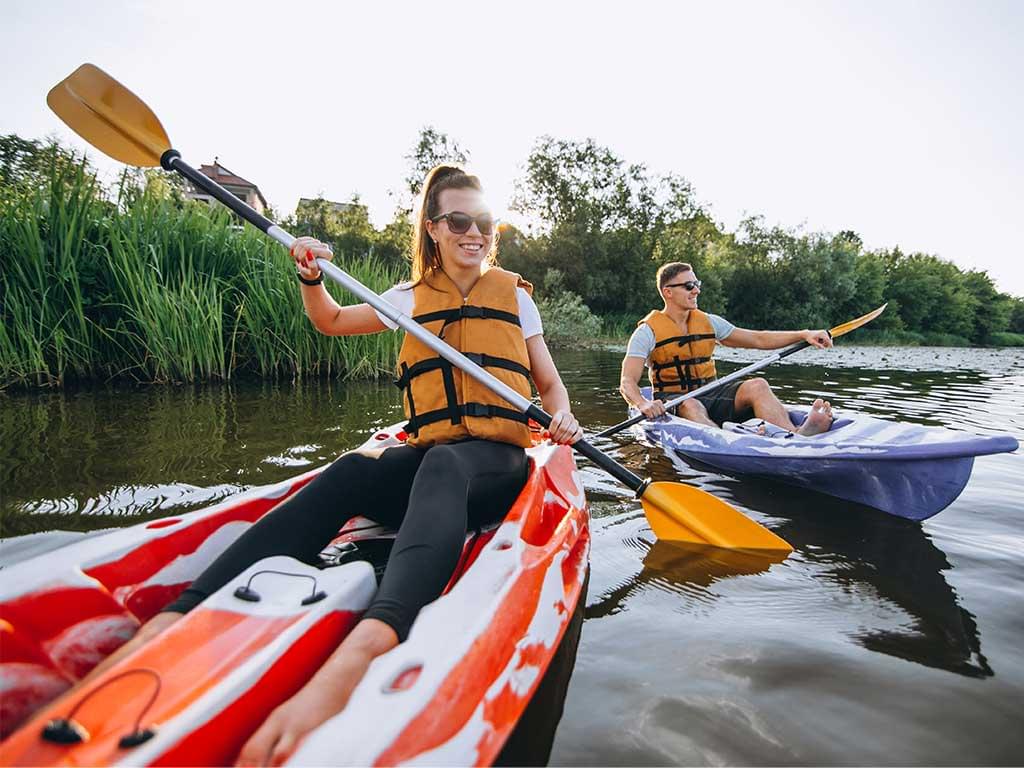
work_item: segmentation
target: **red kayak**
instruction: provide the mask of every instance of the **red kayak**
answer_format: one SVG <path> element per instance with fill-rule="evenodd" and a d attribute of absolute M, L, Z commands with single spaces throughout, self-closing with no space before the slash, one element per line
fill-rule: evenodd
<path fill-rule="evenodd" d="M 227 765 L 270 712 L 300 688 L 331 653 L 370 603 L 394 535 L 363 517 L 351 521 L 321 556 L 322 568 L 284 557 L 267 558 L 251 567 L 158 637 L 68 696 L 60 696 L 179 593 L 252 523 L 315 476 L 319 469 L 277 485 L 256 489 L 210 508 L 88 538 L 5 568 L 0 594 L 0 721 L 4 727 L 0 765 Z M 444 595 L 421 611 L 407 641 L 373 663 L 344 711 L 310 734 L 290 760 L 296 765 L 490 764 L 501 750 L 545 674 L 577 609 L 587 572 L 590 541 L 586 501 L 570 448 L 538 442 L 528 450 L 532 467 L 526 486 L 500 526 L 468 533 L 462 559 Z M 396 427 L 375 434 L 363 448 L 398 445 L 405 435 Z"/>

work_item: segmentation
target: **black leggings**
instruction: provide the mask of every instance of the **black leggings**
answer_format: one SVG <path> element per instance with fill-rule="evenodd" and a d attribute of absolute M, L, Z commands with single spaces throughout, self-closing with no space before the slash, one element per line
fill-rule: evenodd
<path fill-rule="evenodd" d="M 502 519 L 528 479 L 528 460 L 522 447 L 485 440 L 470 440 L 423 449 L 404 445 L 366 453 L 349 453 L 338 459 L 302 489 L 268 513 L 233 543 L 165 610 L 185 613 L 258 560 L 274 555 L 288 555 L 311 564 L 347 521 L 360 514 L 399 531 L 379 590 L 364 616 L 387 622 L 404 642 L 419 610 L 440 595 L 458 564 L 467 530 Z"/>

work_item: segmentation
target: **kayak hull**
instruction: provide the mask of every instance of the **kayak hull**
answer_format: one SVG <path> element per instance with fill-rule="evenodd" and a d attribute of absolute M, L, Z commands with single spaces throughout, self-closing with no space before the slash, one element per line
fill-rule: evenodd
<path fill-rule="evenodd" d="M 51 703 L 172 599 L 255 520 L 318 474 L 315 470 L 285 483 L 252 491 L 205 510 L 96 536 L 8 567 L 0 591 L 0 685 L 4 691 L 4 740 L 0 745 L 0 765 L 232 764 L 238 749 L 271 710 L 304 684 L 350 629 L 371 599 L 395 534 L 361 517 L 349 523 L 322 555 L 322 569 L 280 557 L 258 562 L 173 626 L 87 684 Z M 375 661 L 345 710 L 310 735 L 292 759 L 297 764 L 367 765 L 417 761 L 489 765 L 498 755 L 537 688 L 579 606 L 589 564 L 589 520 L 583 491 L 570 448 L 542 443 L 528 449 L 532 471 L 523 490 L 501 525 L 467 534 L 463 556 L 444 595 L 421 611 L 407 641 Z M 56 745 L 40 738 L 46 721 L 69 716 L 76 702 L 83 704 L 75 717 L 91 734 L 84 745 Z M 159 725 L 150 739 L 126 749 L 120 742 L 138 720 Z M 402 434 L 397 427 L 377 433 L 363 448 L 400 444 Z M 235 591 L 250 580 L 263 600 L 248 602 Z M 304 602 L 316 590 L 326 596 Z"/>
<path fill-rule="evenodd" d="M 951 504 L 967 486 L 976 456 L 1016 450 L 1019 443 L 1010 435 L 979 436 L 945 429 L 886 421 L 860 414 L 838 414 L 831 431 L 808 439 L 770 426 L 767 436 L 756 433 L 761 422 L 753 419 L 743 424 L 725 423 L 721 429 L 698 424 L 675 416 L 641 423 L 638 428 L 652 441 L 676 453 L 731 474 L 770 479 L 878 509 L 892 515 L 915 521 L 926 520 Z M 791 407 L 790 414 L 795 424 L 802 424 L 807 411 Z"/>
<path fill-rule="evenodd" d="M 974 457 L 927 460 L 862 460 L 857 462 L 823 459 L 771 459 L 731 456 L 727 454 L 697 453 L 691 450 L 674 449 L 680 455 L 696 459 L 730 474 L 744 475 L 781 482 L 874 508 L 895 516 L 917 521 L 927 519 L 944 509 L 956 499 L 966 486 L 972 472 Z M 650 430 L 648 434 L 663 445 L 670 445 L 671 441 L 663 431 Z"/>

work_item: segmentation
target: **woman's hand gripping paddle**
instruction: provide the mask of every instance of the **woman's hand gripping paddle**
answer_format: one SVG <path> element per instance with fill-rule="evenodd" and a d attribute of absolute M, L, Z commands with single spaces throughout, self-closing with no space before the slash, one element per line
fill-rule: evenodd
<path fill-rule="evenodd" d="M 117 160 L 136 166 L 159 166 L 178 173 L 288 249 L 296 239 L 214 182 L 185 163 L 174 149 L 158 118 L 137 96 L 94 65 L 84 64 L 50 91 L 46 100 L 53 111 L 72 129 L 100 151 Z M 788 543 L 709 493 L 690 486 L 666 482 L 651 483 L 634 474 L 582 439 L 572 447 L 636 492 L 658 538 L 706 544 L 725 548 L 789 553 L 793 549 Z M 550 425 L 551 416 L 395 308 L 328 260 L 317 259 L 318 266 L 327 275 L 450 362 L 545 427 Z"/>

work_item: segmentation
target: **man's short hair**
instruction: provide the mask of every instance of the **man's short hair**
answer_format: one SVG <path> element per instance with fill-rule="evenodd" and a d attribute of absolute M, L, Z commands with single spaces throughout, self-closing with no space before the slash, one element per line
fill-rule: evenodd
<path fill-rule="evenodd" d="M 684 262 L 672 262 L 663 265 L 658 270 L 656 276 L 659 292 L 671 280 L 682 272 L 692 271 L 692 266 Z"/>

